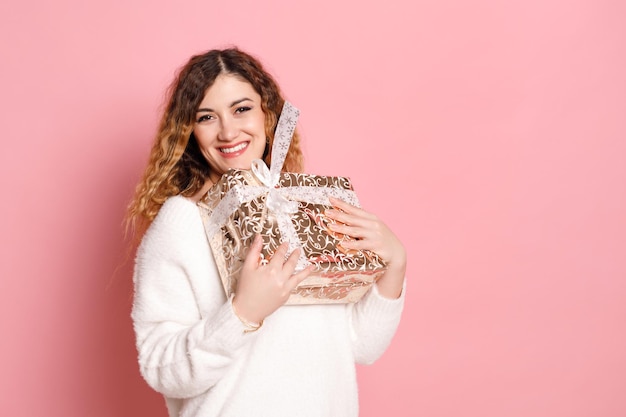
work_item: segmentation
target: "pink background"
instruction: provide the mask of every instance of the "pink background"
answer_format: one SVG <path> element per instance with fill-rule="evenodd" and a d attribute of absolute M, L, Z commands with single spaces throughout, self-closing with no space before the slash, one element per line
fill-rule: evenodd
<path fill-rule="evenodd" d="M 164 90 L 176 70 L 191 54 L 235 43 L 260 57 L 301 112 L 308 172 L 351 176 L 364 206 L 384 218 L 407 245 L 409 256 L 407 307 L 398 333 L 386 355 L 371 367 L 359 367 L 362 416 L 626 416 L 626 7 L 623 2 L 590 0 L 505 2 L 499 0 L 371 2 L 319 0 L 315 2 L 239 1 L 143 1 L 94 2 L 68 1 L 3 2 L 0 6 L 2 151 L 0 155 L 2 174 L 0 293 L 0 414 L 8 416 L 166 416 L 164 403 L 139 377 L 129 314 L 132 294 L 131 269 L 120 227 L 124 209 L 146 160 Z"/>

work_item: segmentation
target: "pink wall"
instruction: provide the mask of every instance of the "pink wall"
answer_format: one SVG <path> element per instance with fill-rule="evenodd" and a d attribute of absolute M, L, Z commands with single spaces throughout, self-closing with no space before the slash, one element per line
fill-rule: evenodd
<path fill-rule="evenodd" d="M 278 79 L 289 99 L 302 109 L 301 125 L 310 172 L 351 176 L 364 205 L 388 221 L 405 242 L 410 253 L 408 303 L 400 331 L 386 355 L 373 366 L 360 368 L 362 416 L 595 416 L 626 416 L 626 76 L 626 8 L 623 2 L 593 0 L 504 2 L 497 0 L 460 1 L 318 2 L 239 1 L 235 2 L 94 2 L 68 1 L 4 2 L 0 5 L 2 166 L 0 294 L 0 402 L 5 416 L 166 416 L 162 399 L 145 385 L 138 373 L 129 314 L 132 290 L 120 222 L 147 155 L 163 91 L 175 70 L 193 53 L 234 43 L 260 56 Z"/>

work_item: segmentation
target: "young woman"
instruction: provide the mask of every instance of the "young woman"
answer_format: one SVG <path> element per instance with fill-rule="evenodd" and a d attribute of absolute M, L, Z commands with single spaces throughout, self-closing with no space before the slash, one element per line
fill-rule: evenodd
<path fill-rule="evenodd" d="M 325 213 L 339 222 L 335 230 L 356 238 L 347 248 L 372 250 L 388 263 L 388 270 L 357 304 L 284 306 L 291 291 L 313 271 L 310 267 L 294 274 L 298 254 L 296 250 L 286 259 L 287 245 L 281 246 L 267 265 L 259 265 L 260 238 L 249 248 L 234 297 L 226 299 L 196 204 L 213 183 L 229 168 L 249 169 L 253 159 L 262 158 L 268 163 L 276 125 L 285 100 L 274 80 L 254 57 L 235 48 L 211 51 L 191 58 L 170 87 L 169 97 L 144 176 L 129 207 L 128 220 L 140 233 L 146 229 L 137 253 L 134 277 L 135 295 L 132 311 L 141 373 L 151 387 L 164 395 L 171 417 L 254 416 L 358 416 L 355 363 L 371 363 L 383 353 L 395 333 L 403 307 L 406 252 L 396 236 L 376 216 L 338 200 L 331 201 L 336 208 Z M 295 132 L 283 169 L 292 172 L 303 171 L 299 137 Z"/>

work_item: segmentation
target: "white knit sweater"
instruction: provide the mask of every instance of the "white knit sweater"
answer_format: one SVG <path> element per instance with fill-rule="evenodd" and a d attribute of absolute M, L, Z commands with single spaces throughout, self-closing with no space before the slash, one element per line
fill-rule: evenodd
<path fill-rule="evenodd" d="M 152 388 L 164 395 L 171 417 L 255 416 L 260 417 L 358 416 L 358 405 L 355 363 L 371 363 L 382 354 L 392 339 L 399 322 L 405 295 L 396 300 L 385 299 L 379 295 L 375 287 L 356 305 L 283 306 L 267 318 L 258 332 L 243 334 L 244 326 L 234 314 L 223 289 L 207 240 L 197 205 L 179 195 L 166 201 L 144 237 L 137 253 L 134 277 L 135 295 L 132 316 L 136 334 L 141 374 Z"/>

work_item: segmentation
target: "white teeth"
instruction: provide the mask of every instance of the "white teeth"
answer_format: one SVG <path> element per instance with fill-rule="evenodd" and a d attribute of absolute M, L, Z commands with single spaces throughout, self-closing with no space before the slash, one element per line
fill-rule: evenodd
<path fill-rule="evenodd" d="M 243 149 L 247 146 L 247 143 L 245 142 L 236 146 L 228 148 L 220 148 L 220 151 L 224 153 L 233 153 L 239 151 Z"/>

